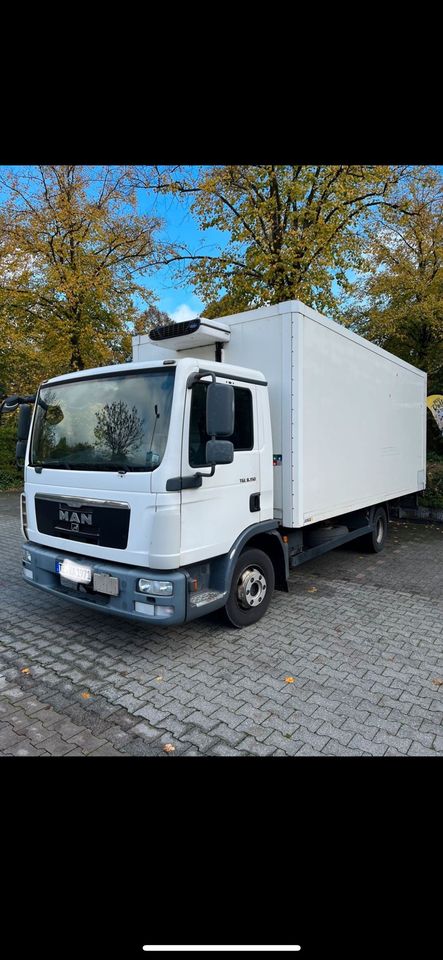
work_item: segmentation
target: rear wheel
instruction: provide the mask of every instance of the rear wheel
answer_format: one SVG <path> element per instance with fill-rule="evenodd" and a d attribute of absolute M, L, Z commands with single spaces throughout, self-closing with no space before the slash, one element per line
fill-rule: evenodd
<path fill-rule="evenodd" d="M 356 541 L 362 548 L 369 552 L 377 553 L 384 549 L 388 531 L 388 523 L 386 511 L 383 507 L 379 507 L 374 511 L 373 522 L 373 531 Z"/>
<path fill-rule="evenodd" d="M 224 609 L 224 615 L 230 625 L 239 628 L 255 623 L 266 613 L 271 600 L 275 582 L 274 568 L 270 559 L 263 551 L 256 549 L 245 550 L 240 556 L 234 570 L 229 598 Z"/>

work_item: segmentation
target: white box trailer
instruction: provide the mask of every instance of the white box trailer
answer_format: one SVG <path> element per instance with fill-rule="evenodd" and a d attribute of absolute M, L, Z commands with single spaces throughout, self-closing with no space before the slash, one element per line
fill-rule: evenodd
<path fill-rule="evenodd" d="M 28 583 L 53 595 L 112 614 L 164 626 L 185 622 L 223 608 L 229 623 L 238 628 L 255 622 L 266 612 L 274 589 L 288 590 L 289 569 L 354 539 L 358 549 L 382 550 L 387 532 L 389 501 L 425 488 L 426 374 L 295 300 L 214 320 L 200 318 L 154 330 L 133 340 L 133 362 L 62 375 L 42 384 L 36 396 L 6 398 L 4 412 L 20 406 L 18 452 L 25 460 L 25 490 L 22 496 L 23 574 Z"/>
<path fill-rule="evenodd" d="M 255 369 L 262 372 L 268 384 L 272 431 L 274 474 L 274 515 L 285 527 L 298 528 L 424 489 L 426 476 L 426 374 L 298 301 L 289 302 L 240 313 L 212 321 L 201 321 L 199 329 L 189 334 L 185 323 L 169 329 L 173 339 L 154 340 L 148 335 L 133 337 L 133 359 L 138 362 L 163 358 L 194 356 L 204 360 L 214 360 L 214 339 L 222 344 L 223 362 Z"/>

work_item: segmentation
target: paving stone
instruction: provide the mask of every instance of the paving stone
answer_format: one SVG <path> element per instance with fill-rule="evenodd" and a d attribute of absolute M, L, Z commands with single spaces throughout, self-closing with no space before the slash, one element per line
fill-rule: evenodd
<path fill-rule="evenodd" d="M 23 738 L 10 724 L 3 724 L 2 729 L 0 729 L 0 752 L 10 752 L 10 747 L 23 739 Z"/>
<path fill-rule="evenodd" d="M 64 719 L 57 722 L 52 726 L 52 730 L 60 735 L 64 740 L 68 740 L 76 734 L 82 732 L 82 727 L 74 723 L 68 719 Z"/>
<path fill-rule="evenodd" d="M 117 750 L 109 744 L 106 744 L 94 751 L 88 753 L 88 756 L 103 756 L 120 757 L 125 755 L 125 754 Z"/>
<path fill-rule="evenodd" d="M 147 630 L 102 613 L 65 606 L 24 583 L 21 573 L 21 544 L 17 495 L 0 494 L 0 568 L 6 557 L 11 572 L 7 587 L 0 585 L 0 613 L 3 644 L 0 651 L 0 753 L 7 755 L 20 748 L 30 755 L 166 756 L 162 747 L 168 739 L 176 745 L 174 756 L 392 756 L 443 756 L 443 696 L 431 680 L 443 674 L 443 602 L 442 589 L 443 537 L 440 526 L 391 524 L 398 545 L 389 540 L 382 556 L 360 558 L 353 551 L 336 550 L 291 573 L 289 594 L 276 593 L 265 619 L 235 634 L 209 618 L 176 627 Z M 297 678 L 293 685 L 283 683 L 287 674 Z M 307 593 L 315 578 L 317 594 Z M 30 674 L 20 674 L 21 667 L 30 667 Z"/>
<path fill-rule="evenodd" d="M 122 753 L 137 756 L 156 756 L 161 755 L 162 749 L 157 740 L 155 744 L 153 744 L 138 736 L 122 747 Z"/>
<path fill-rule="evenodd" d="M 437 757 L 442 755 L 441 751 L 439 751 L 427 748 L 417 741 L 412 741 L 411 745 L 408 751 L 408 756 L 432 756 Z"/>
<path fill-rule="evenodd" d="M 235 757 L 246 756 L 245 752 L 232 746 L 225 743 L 220 743 L 213 746 L 210 752 L 210 755 L 229 757 Z"/>
<path fill-rule="evenodd" d="M 74 745 L 65 741 L 58 735 L 54 734 L 44 742 L 44 749 L 52 756 L 61 756 L 69 752 Z"/>
<path fill-rule="evenodd" d="M 216 737 L 236 747 L 245 737 L 245 733 L 237 728 L 238 729 L 232 729 L 226 724 L 222 723 L 211 730 L 211 738 Z"/>
<path fill-rule="evenodd" d="M 196 726 L 202 728 L 205 732 L 210 732 L 213 728 L 218 726 L 220 720 L 218 711 L 209 717 L 203 714 L 198 711 L 194 711 L 186 717 L 186 725 Z M 170 724 L 170 717 L 168 721 Z"/>
<path fill-rule="evenodd" d="M 21 742 L 9 748 L 8 754 L 17 757 L 40 756 L 44 755 L 48 752 L 44 748 L 40 749 L 34 745 L 31 741 L 23 738 Z"/>
<path fill-rule="evenodd" d="M 264 723 L 259 725 L 249 718 L 244 718 L 239 725 L 235 728 L 237 733 L 243 732 L 243 733 L 248 735 L 261 742 L 266 741 L 271 732 L 275 732 L 275 728 Z"/>
<path fill-rule="evenodd" d="M 137 735 L 142 737 L 148 741 L 158 739 L 159 735 L 159 729 L 152 727 L 146 723 L 137 723 L 133 728 L 133 733 Z"/>
<path fill-rule="evenodd" d="M 254 755 L 260 757 L 270 756 L 275 752 L 276 748 L 273 743 L 265 743 L 259 742 L 252 737 L 248 736 L 241 742 L 241 748 L 244 753 Z"/>
<path fill-rule="evenodd" d="M 140 716 L 148 720 L 150 724 L 154 725 L 162 723 L 167 717 L 167 713 L 159 711 L 153 707 L 149 706 L 145 706 L 133 712 L 135 717 Z"/>
<path fill-rule="evenodd" d="M 201 750 L 206 751 L 217 742 L 213 737 L 208 735 L 201 730 L 194 728 L 193 730 L 187 731 L 182 740 L 186 743 L 190 743 L 197 747 Z"/>
<path fill-rule="evenodd" d="M 282 735 L 279 731 L 273 731 L 267 738 L 263 746 L 273 745 L 277 748 L 274 755 L 279 755 L 280 753 L 285 756 L 293 756 L 297 754 L 303 745 L 303 742 L 296 738 Z"/>
<path fill-rule="evenodd" d="M 377 755 L 381 756 L 386 753 L 387 745 L 382 743 L 375 743 L 374 740 L 369 740 L 364 737 L 357 734 L 354 735 L 349 743 L 349 747 L 359 749 L 363 752 L 369 753 L 371 755 Z"/>

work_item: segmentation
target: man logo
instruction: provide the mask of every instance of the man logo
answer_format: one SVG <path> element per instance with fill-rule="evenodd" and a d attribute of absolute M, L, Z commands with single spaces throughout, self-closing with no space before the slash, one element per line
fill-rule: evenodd
<path fill-rule="evenodd" d="M 92 525 L 92 513 L 87 514 L 82 512 L 81 513 L 73 512 L 59 508 L 59 520 L 65 521 L 71 524 L 71 530 L 75 531 L 79 531 L 79 525 Z"/>

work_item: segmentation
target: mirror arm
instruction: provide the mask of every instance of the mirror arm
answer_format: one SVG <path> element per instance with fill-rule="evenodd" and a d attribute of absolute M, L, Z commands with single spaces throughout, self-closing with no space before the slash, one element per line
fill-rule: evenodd
<path fill-rule="evenodd" d="M 211 377 L 212 382 L 216 383 L 216 374 L 212 371 L 208 371 L 201 369 L 196 373 L 190 374 L 187 380 L 187 389 L 191 389 L 195 382 L 199 382 L 203 378 L 209 376 Z"/>
<path fill-rule="evenodd" d="M 197 472 L 196 475 L 198 477 L 211 477 L 213 476 L 215 472 L 216 465 L 217 464 L 213 463 L 207 465 L 211 467 L 211 469 L 209 473 L 205 473 Z M 211 440 L 216 440 L 215 436 L 211 436 Z"/>
<path fill-rule="evenodd" d="M 8 400 L 12 399 L 9 397 L 4 398 L 4 400 L 0 402 L 0 421 L 3 413 L 8 413 L 13 412 L 20 406 L 24 404 L 30 404 L 34 403 L 36 399 L 36 394 L 22 397 L 18 396 L 14 397 L 14 407 L 8 407 Z"/>
<path fill-rule="evenodd" d="M 209 473 L 205 473 L 197 472 L 196 475 L 198 477 L 211 477 L 213 476 L 215 472 L 216 464 L 211 464 L 211 469 Z"/>

